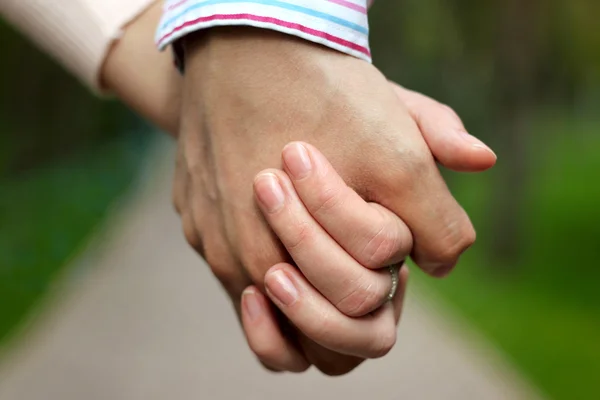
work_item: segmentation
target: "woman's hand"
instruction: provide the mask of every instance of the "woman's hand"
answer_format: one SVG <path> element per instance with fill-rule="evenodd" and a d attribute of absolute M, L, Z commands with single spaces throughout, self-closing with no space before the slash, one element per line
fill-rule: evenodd
<path fill-rule="evenodd" d="M 124 34 L 113 45 L 109 51 L 101 70 L 101 83 L 103 88 L 113 93 L 122 101 L 142 116 L 171 135 L 176 136 L 179 130 L 180 100 L 182 77 L 173 65 L 173 57 L 169 51 L 159 52 L 153 40 L 155 31 L 162 12 L 162 1 L 156 1 L 153 5 L 124 28 Z"/>
<path fill-rule="evenodd" d="M 254 286 L 247 288 L 242 297 L 242 321 L 250 347 L 264 364 L 275 370 L 302 371 L 313 363 L 326 373 L 334 375 L 347 372 L 365 359 L 381 357 L 391 350 L 396 340 L 396 328 L 401 312 L 408 271 L 404 267 L 396 278 L 397 270 L 388 268 L 393 265 L 401 265 L 412 249 L 412 236 L 406 225 L 390 211 L 374 203 L 367 203 L 348 187 L 321 153 L 312 146 L 305 143 L 292 143 L 283 150 L 285 172 L 271 169 L 260 173 L 255 180 L 255 194 L 266 219 L 292 258 L 291 263 L 281 263 L 269 269 L 265 277 L 266 294 L 296 329 L 284 333 L 280 328 L 276 314 L 264 295 Z M 397 277 L 398 287 L 392 289 L 392 283 Z M 394 292 L 395 296 L 390 303 L 388 296 Z"/>

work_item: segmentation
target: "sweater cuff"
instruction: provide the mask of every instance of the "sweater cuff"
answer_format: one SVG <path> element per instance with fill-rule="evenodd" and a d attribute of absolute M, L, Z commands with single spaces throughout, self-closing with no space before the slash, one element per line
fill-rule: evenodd
<path fill-rule="evenodd" d="M 100 71 L 112 42 L 120 37 L 123 27 L 148 8 L 156 0 L 62 0 L 58 2 L 54 0 L 1 0 L 0 10 L 7 20 L 35 42 L 87 85 L 100 92 Z"/>

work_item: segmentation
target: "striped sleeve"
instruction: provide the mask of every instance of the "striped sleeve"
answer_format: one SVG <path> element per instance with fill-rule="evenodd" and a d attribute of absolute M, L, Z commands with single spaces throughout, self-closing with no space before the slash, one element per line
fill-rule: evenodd
<path fill-rule="evenodd" d="M 202 29 L 218 26 L 244 25 L 274 30 L 306 39 L 371 62 L 371 54 L 369 49 L 368 34 L 367 4 L 372 1 L 366 0 L 166 0 L 164 7 L 164 13 L 157 29 L 156 42 L 160 50 L 187 34 Z"/>

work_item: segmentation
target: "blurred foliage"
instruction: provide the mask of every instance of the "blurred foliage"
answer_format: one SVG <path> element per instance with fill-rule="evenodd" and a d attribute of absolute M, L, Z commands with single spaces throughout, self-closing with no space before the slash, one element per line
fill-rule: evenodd
<path fill-rule="evenodd" d="M 597 206 L 600 195 L 600 185 L 594 185 L 600 170 L 600 135 L 595 134 L 600 128 L 599 122 L 574 119 L 558 114 L 537 122 L 531 134 L 543 141 L 549 133 L 555 139 L 540 148 L 534 157 L 536 165 L 524 206 L 525 211 L 522 222 L 523 235 L 527 240 L 525 254 L 509 269 L 497 262 L 486 249 L 489 238 L 482 234 L 478 243 L 466 253 L 456 270 L 446 280 L 434 281 L 418 273 L 413 275 L 419 284 L 424 284 L 437 290 L 459 311 L 468 317 L 504 350 L 522 371 L 554 399 L 588 399 L 595 390 L 596 377 L 600 369 L 600 346 L 597 340 L 600 335 L 600 297 L 597 284 L 600 274 L 597 267 L 600 251 L 597 240 L 600 235 L 600 210 Z M 476 227 L 488 231 L 490 222 L 485 206 L 494 182 L 489 173 L 478 176 L 454 177 L 452 189 L 471 216 Z M 559 134 L 567 129 L 571 135 Z"/>
<path fill-rule="evenodd" d="M 138 122 L 133 115 L 116 102 L 101 101 L 93 96 L 89 91 L 45 55 L 34 49 L 31 44 L 0 20 L 0 50 L 5 56 L 0 64 L 0 86 L 2 90 L 0 99 L 0 178 L 26 170 L 42 166 L 48 163 L 85 150 L 91 150 L 99 143 L 106 142 L 119 136 L 123 130 L 134 127 Z"/>
<path fill-rule="evenodd" d="M 116 198 L 124 192 L 135 177 L 150 135 L 133 115 L 117 103 L 101 101 L 11 29 L 0 21 L 0 51 L 5 55 L 0 66 L 0 231 L 0 342 L 11 332 L 49 288 L 53 279 L 70 258 L 87 243 L 90 235 L 101 221 Z"/>
<path fill-rule="evenodd" d="M 130 185 L 143 158 L 148 141 L 148 133 L 128 134 L 100 145 L 92 151 L 87 150 L 80 153 L 0 181 L 0 239 L 0 343 L 22 319 L 51 286 L 52 282 L 68 261 L 84 248 L 95 228 L 100 224 L 114 202 Z"/>
<path fill-rule="evenodd" d="M 471 216 L 479 233 L 477 246 L 466 254 L 456 271 L 447 280 L 435 281 L 415 273 L 416 281 L 434 288 L 459 311 L 464 313 L 507 353 L 520 368 L 553 399 L 585 399 L 594 398 L 596 377 L 600 374 L 600 292 L 598 288 L 600 251 L 600 129 L 600 33 L 597 20 L 600 13 L 600 2 L 592 0 L 559 1 L 509 0 L 502 2 L 485 2 L 470 0 L 400 0 L 395 2 L 377 2 L 370 14 L 374 60 L 387 76 L 407 87 L 427 94 L 453 107 L 463 119 L 469 131 L 491 144 L 499 157 L 498 165 L 492 171 L 477 175 L 445 174 L 455 195 Z"/>

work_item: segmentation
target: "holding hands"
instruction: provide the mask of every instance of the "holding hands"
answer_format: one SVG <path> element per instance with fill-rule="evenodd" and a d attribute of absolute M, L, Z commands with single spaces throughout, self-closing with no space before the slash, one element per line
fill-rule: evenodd
<path fill-rule="evenodd" d="M 313 365 L 328 375 L 346 374 L 365 359 L 384 356 L 394 345 L 408 274 L 402 265 L 408 256 L 429 275 L 440 277 L 449 273 L 465 250 L 475 242 L 475 231 L 468 217 L 447 188 L 435 162 L 453 170 L 475 172 L 489 169 L 497 160 L 492 150 L 466 132 L 458 116 L 448 106 L 389 82 L 369 61 L 367 0 L 221 1 L 184 0 L 117 2 L 75 1 L 73 7 L 57 7 L 52 0 L 0 2 L 0 12 L 8 12 L 13 20 L 88 81 L 107 88 L 148 119 L 179 138 L 173 197 L 188 243 L 204 257 L 230 297 L 244 329 L 250 347 L 268 369 L 302 371 Z M 185 75 L 177 74 L 169 54 L 156 52 L 153 35 L 161 47 L 174 43 L 184 52 Z M 58 14 L 61 24 L 46 21 Z"/>
<path fill-rule="evenodd" d="M 283 152 L 285 171 L 268 170 L 259 174 L 254 183 L 256 196 L 267 221 L 290 255 L 292 262 L 279 263 L 268 270 L 265 276 L 266 294 L 296 329 L 297 347 L 289 337 L 284 337 L 277 327 L 276 315 L 255 286 L 246 289 L 242 297 L 242 319 L 249 345 L 264 363 L 273 368 L 293 371 L 305 369 L 312 362 L 331 375 L 346 372 L 364 359 L 383 356 L 394 346 L 396 335 L 396 326 L 400 315 L 407 276 L 407 269 L 388 268 L 392 265 L 401 266 L 411 247 L 412 239 L 410 232 L 400 219 L 383 207 L 366 202 L 347 186 L 321 153 L 312 146 L 298 142 L 287 145 Z M 323 359 L 328 360 L 338 358 L 336 366 L 323 365 Z"/>
<path fill-rule="evenodd" d="M 337 375 L 348 372 L 365 359 L 383 356 L 393 347 L 407 276 L 405 267 L 399 272 L 397 295 L 387 304 L 392 285 L 389 266 L 402 263 L 408 255 L 429 274 L 442 277 L 454 267 L 461 253 L 475 241 L 475 232 L 466 214 L 449 192 L 434 161 L 459 171 L 479 171 L 493 166 L 496 157 L 486 146 L 465 132 L 459 119 L 447 106 L 389 83 L 375 67 L 361 60 L 279 33 L 240 27 L 211 30 L 184 38 L 186 69 L 183 85 L 179 141 L 179 157 L 174 190 L 174 202 L 182 218 L 186 238 L 205 258 L 228 293 L 241 318 L 251 348 L 266 366 L 276 370 L 302 371 L 312 364 L 327 374 Z"/>

